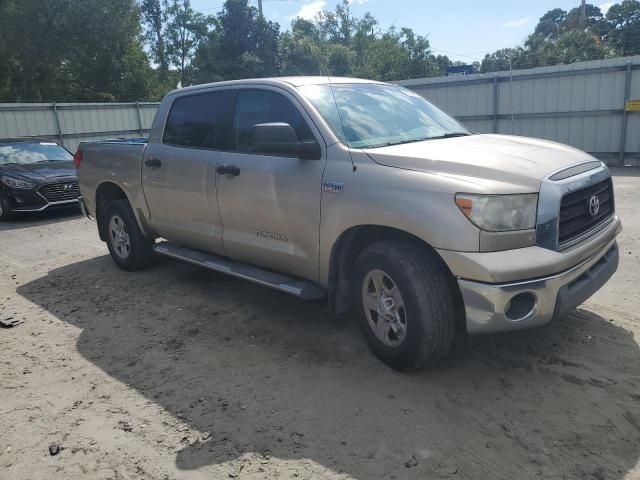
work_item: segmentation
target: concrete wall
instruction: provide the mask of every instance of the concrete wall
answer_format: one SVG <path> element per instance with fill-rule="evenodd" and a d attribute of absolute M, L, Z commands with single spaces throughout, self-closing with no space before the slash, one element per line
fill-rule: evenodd
<path fill-rule="evenodd" d="M 397 82 L 415 91 L 451 113 L 475 132 L 511 134 L 543 138 L 571 145 L 591 153 L 611 164 L 622 164 L 620 146 L 624 142 L 624 164 L 640 166 L 640 112 L 624 112 L 625 99 L 640 99 L 640 56 L 635 56 L 516 71 L 511 76 L 509 72 L 470 75 L 463 77 L 443 77 L 408 80 Z"/>

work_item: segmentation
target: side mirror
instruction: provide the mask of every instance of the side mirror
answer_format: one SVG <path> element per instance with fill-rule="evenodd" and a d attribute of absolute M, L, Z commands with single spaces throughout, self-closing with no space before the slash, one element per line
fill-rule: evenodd
<path fill-rule="evenodd" d="M 277 123 L 269 123 L 257 124 L 252 127 L 250 133 L 249 144 L 252 152 L 265 154 L 284 155 L 294 156 L 306 160 L 316 160 L 321 158 L 321 149 L 315 140 L 299 141 L 296 133 L 293 127 L 286 123 Z"/>

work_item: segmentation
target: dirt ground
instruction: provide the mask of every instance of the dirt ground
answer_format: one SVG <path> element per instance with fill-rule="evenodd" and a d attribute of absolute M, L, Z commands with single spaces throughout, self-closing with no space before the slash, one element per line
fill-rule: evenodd
<path fill-rule="evenodd" d="M 640 238 L 640 170 L 616 172 L 617 209 L 626 229 L 620 236 L 621 266 L 614 278 L 579 310 L 544 328 L 519 333 L 459 339 L 451 355 L 439 365 L 416 374 L 400 374 L 385 367 L 369 353 L 353 321 L 332 321 L 323 302 L 309 303 L 167 258 L 146 271 L 132 274 L 117 270 L 97 236 L 95 224 L 71 212 L 26 217 L 0 226 L 0 317 L 24 320 L 18 327 L 0 330 L 0 479 L 289 479 L 439 479 L 636 479 L 640 478 Z"/>

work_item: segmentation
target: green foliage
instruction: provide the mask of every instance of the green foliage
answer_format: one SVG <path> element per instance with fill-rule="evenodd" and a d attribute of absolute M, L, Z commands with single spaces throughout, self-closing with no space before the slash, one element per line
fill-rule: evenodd
<path fill-rule="evenodd" d="M 145 29 L 144 34 L 144 38 L 149 47 L 153 60 L 158 64 L 158 73 L 161 81 L 166 81 L 167 79 L 169 68 L 167 57 L 165 38 L 166 32 L 167 15 L 166 8 L 168 4 L 168 0 L 141 0 L 141 9 L 142 23 Z"/>
<path fill-rule="evenodd" d="M 581 9 L 577 8 L 567 11 L 557 8 L 549 11 L 541 17 L 534 31 L 527 39 L 522 47 L 502 49 L 485 56 L 481 66 L 481 72 L 508 70 L 510 61 L 514 69 L 520 69 L 551 65 L 565 64 L 611 57 L 632 55 L 640 53 L 640 2 L 636 0 L 625 0 L 618 4 L 614 4 L 604 17 L 599 7 L 589 4 L 585 5 L 585 19 L 581 18 Z"/>
<path fill-rule="evenodd" d="M 398 30 L 393 27 L 385 31 L 380 31 L 377 20 L 368 13 L 359 18 L 353 16 L 347 1 L 343 0 L 333 12 L 323 11 L 312 21 L 299 18 L 293 20 L 290 31 L 281 36 L 280 55 L 281 71 L 285 74 L 305 74 L 347 76 L 355 76 L 380 80 L 394 80 L 430 76 L 446 69 L 450 64 L 449 58 L 443 57 L 436 57 L 431 53 L 429 43 L 426 37 L 416 35 L 411 29 L 405 28 Z"/>
<path fill-rule="evenodd" d="M 212 81 L 216 79 L 232 79 L 252 77 L 264 77 L 278 74 L 279 70 L 278 59 L 279 35 L 279 24 L 268 21 L 259 15 L 257 9 L 248 5 L 248 0 L 227 0 L 218 16 L 218 35 L 208 37 L 206 42 L 202 45 L 194 61 L 194 67 L 197 71 L 196 82 Z M 207 58 L 207 52 L 216 52 L 215 59 Z"/>
<path fill-rule="evenodd" d="M 611 43 L 618 52 L 623 56 L 640 54 L 640 2 L 636 0 L 625 0 L 619 4 L 614 4 L 607 13 L 606 17 L 612 27 L 609 34 Z"/>
<path fill-rule="evenodd" d="M 111 0 L 107 2 L 100 0 L 3 0 L 0 18 L 0 58 L 3 66 L 0 76 L 0 101 L 89 101 L 140 100 L 154 96 L 159 92 L 157 79 L 150 66 L 140 40 L 139 12 L 134 0 Z M 30 32 L 26 41 L 25 32 Z"/>
<path fill-rule="evenodd" d="M 333 11 L 322 11 L 313 19 L 294 18 L 290 30 L 281 33 L 279 25 L 263 18 L 249 0 L 226 0 L 217 16 L 206 16 L 193 10 L 190 0 L 0 0 L 0 101 L 105 101 L 156 100 L 179 83 L 185 85 L 231 79 L 280 75 L 321 75 L 356 76 L 386 81 L 446 74 L 447 68 L 460 63 L 432 52 L 428 39 L 407 28 L 382 29 L 373 15 L 354 16 L 348 0 L 342 0 Z M 604 16 L 599 7 L 588 4 L 583 19 L 579 7 L 567 11 L 557 8 L 545 13 L 522 46 L 502 49 L 486 55 L 482 62 L 474 64 L 477 71 L 488 72 L 560 64 L 625 55 L 640 54 L 640 0 L 624 0 L 613 5 Z"/>
<path fill-rule="evenodd" d="M 208 37 L 209 29 L 214 23 L 214 19 L 193 10 L 189 0 L 172 0 L 165 12 L 167 22 L 165 31 L 166 59 L 167 63 L 178 71 L 180 84 L 184 85 L 191 82 L 191 59 L 199 46 Z"/>

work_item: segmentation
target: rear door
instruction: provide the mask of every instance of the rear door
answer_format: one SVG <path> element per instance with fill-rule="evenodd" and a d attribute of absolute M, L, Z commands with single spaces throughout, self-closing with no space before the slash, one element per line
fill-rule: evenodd
<path fill-rule="evenodd" d="M 168 114 L 161 142 L 150 143 L 145 152 L 142 164 L 143 187 L 150 212 L 150 220 L 159 235 L 171 241 L 207 251 L 222 252 L 222 225 L 216 198 L 216 164 L 219 160 L 221 150 L 227 147 L 230 135 L 230 125 L 235 91 L 226 89 L 182 96 L 175 99 Z"/>
<path fill-rule="evenodd" d="M 218 202 L 224 227 L 223 241 L 226 254 L 235 258 L 313 280 L 317 278 L 319 239 L 321 188 L 323 171 L 326 157 L 324 143 L 320 134 L 296 99 L 286 91 L 276 88 L 263 87 L 242 89 L 238 91 L 234 113 L 230 151 L 222 152 L 220 160 L 221 166 L 238 169 L 233 173 L 219 174 L 217 181 Z M 281 122 L 290 124 L 296 131 L 299 140 L 315 140 L 321 145 L 322 155 L 320 160 L 303 160 L 289 156 L 251 153 L 248 142 L 250 129 L 254 124 Z"/>

